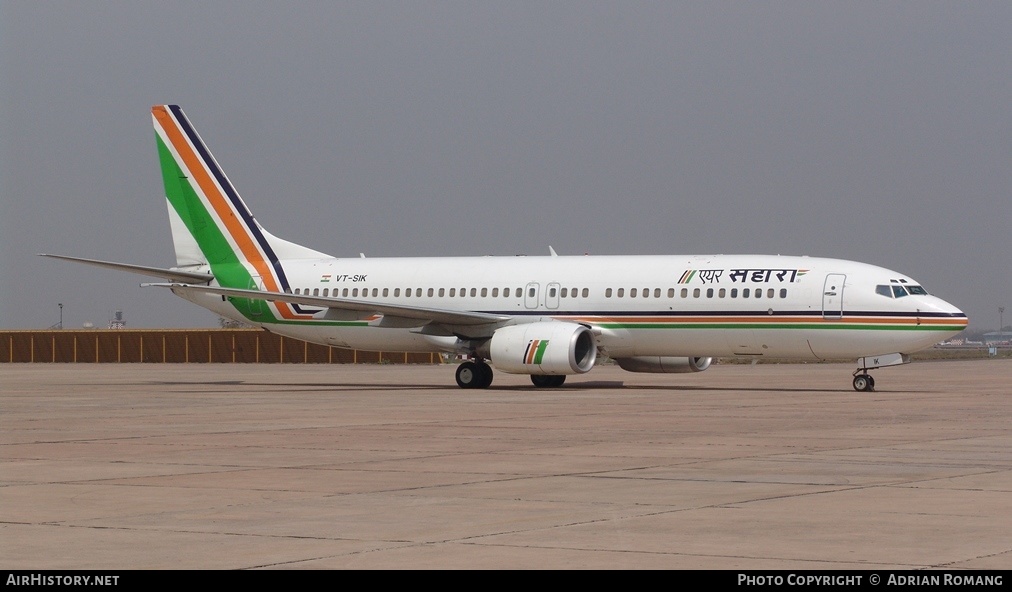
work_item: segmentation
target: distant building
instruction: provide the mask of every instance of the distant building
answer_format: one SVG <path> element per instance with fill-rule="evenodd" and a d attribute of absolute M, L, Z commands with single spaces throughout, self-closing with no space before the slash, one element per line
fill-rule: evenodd
<path fill-rule="evenodd" d="M 122 311 L 118 310 L 114 314 L 114 318 L 109 322 L 108 329 L 125 329 L 125 323 Z"/>
<path fill-rule="evenodd" d="M 1012 332 L 1008 331 L 1001 331 L 997 332 L 984 333 L 983 337 L 984 343 L 987 345 L 1008 345 L 1012 344 Z"/>

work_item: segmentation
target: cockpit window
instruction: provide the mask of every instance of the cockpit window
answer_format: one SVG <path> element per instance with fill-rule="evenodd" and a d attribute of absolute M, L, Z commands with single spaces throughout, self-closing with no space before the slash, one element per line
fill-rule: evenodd
<path fill-rule="evenodd" d="M 875 289 L 876 294 L 891 298 L 901 298 L 910 295 L 928 295 L 927 291 L 922 287 L 918 285 L 907 285 L 903 286 L 895 284 L 889 285 L 877 285 Z"/>

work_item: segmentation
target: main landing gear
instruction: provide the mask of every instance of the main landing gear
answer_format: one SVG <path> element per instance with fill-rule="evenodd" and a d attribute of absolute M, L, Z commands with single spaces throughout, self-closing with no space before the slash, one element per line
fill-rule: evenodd
<path fill-rule="evenodd" d="M 493 369 L 481 359 L 476 361 L 465 361 L 456 369 L 456 381 L 459 387 L 464 389 L 481 388 L 488 388 L 491 384 L 493 380 Z"/>
<path fill-rule="evenodd" d="M 493 369 L 483 360 L 478 359 L 465 361 L 457 367 L 455 378 L 459 387 L 465 389 L 481 389 L 488 388 L 493 380 Z M 531 380 L 534 386 L 540 388 L 554 388 L 562 386 L 566 379 L 566 375 L 531 375 Z"/>

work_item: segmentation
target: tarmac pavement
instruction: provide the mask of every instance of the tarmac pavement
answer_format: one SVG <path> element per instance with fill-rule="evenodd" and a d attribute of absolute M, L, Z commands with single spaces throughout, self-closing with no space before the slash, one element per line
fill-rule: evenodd
<path fill-rule="evenodd" d="M 17 570 L 232 569 L 535 569 L 648 569 L 803 570 L 1010 569 L 1012 553 L 1012 359 L 918 363 L 876 371 L 877 392 L 854 392 L 850 364 L 716 365 L 703 373 L 670 375 L 630 374 L 614 366 L 599 367 L 557 389 L 533 389 L 527 377 L 498 373 L 490 390 L 460 390 L 453 381 L 454 366 L 189 364 L 0 364 L 0 567 Z"/>

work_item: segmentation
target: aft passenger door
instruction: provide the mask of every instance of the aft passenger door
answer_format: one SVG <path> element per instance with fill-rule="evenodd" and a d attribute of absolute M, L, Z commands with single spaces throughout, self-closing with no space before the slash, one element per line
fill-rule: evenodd
<path fill-rule="evenodd" d="M 841 319 L 843 315 L 843 295 L 845 279 L 845 274 L 828 274 L 826 278 L 824 286 L 823 305 L 823 315 L 824 319 Z"/>

